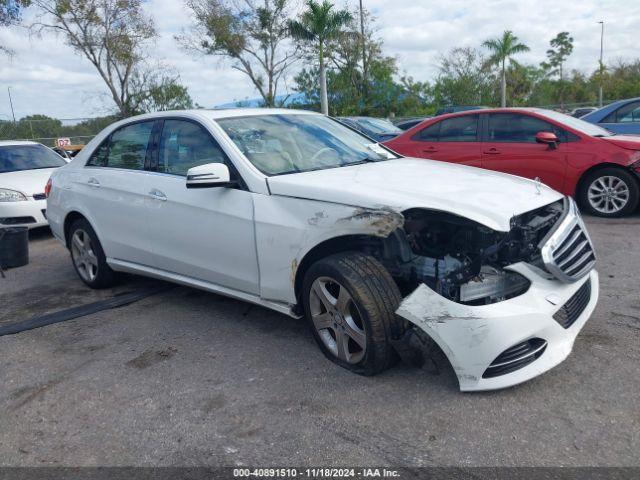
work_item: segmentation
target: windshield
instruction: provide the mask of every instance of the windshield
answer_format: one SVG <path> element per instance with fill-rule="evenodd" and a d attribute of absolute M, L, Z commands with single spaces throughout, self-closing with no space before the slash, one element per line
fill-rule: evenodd
<path fill-rule="evenodd" d="M 583 120 L 561 113 L 549 110 L 546 110 L 537 112 L 548 118 L 559 122 L 575 130 L 588 135 L 597 137 L 610 136 L 614 135 L 613 133 L 601 127 Z"/>
<path fill-rule="evenodd" d="M 48 148 L 42 145 L 14 145 L 12 146 L 0 146 L 0 173 L 4 173 L 27 170 L 59 167 L 67 164 L 60 156 Z"/>
<path fill-rule="evenodd" d="M 389 121 L 384 119 L 372 118 L 359 118 L 355 121 L 360 124 L 364 127 L 371 131 L 379 134 L 384 133 L 400 133 L 403 131 L 397 127 Z"/>
<path fill-rule="evenodd" d="M 321 115 L 299 114 L 279 114 L 277 115 L 263 115 L 217 119 L 217 122 L 252 164 L 267 175 L 276 175 L 339 167 L 372 161 L 379 161 L 397 157 L 389 151 L 336 121 Z"/>

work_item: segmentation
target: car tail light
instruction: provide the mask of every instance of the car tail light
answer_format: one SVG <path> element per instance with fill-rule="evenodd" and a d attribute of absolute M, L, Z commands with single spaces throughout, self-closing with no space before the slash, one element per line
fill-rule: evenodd
<path fill-rule="evenodd" d="M 45 187 L 44 193 L 45 193 L 46 198 L 48 198 L 50 194 L 52 186 L 52 180 L 53 179 L 49 178 Z"/>

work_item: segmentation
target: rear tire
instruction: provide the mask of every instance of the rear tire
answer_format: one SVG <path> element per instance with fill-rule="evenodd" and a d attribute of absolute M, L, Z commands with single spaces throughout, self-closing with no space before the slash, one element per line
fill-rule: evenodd
<path fill-rule="evenodd" d="M 578 200 L 583 210 L 592 215 L 608 218 L 620 217 L 631 214 L 637 208 L 640 195 L 638 181 L 632 174 L 621 168 L 613 167 L 607 167 L 591 172 L 582 180 L 578 193 Z"/>
<path fill-rule="evenodd" d="M 117 274 L 110 268 L 106 262 L 106 257 L 98 238 L 94 230 L 86 219 L 78 219 L 73 223 L 69 229 L 69 248 L 73 264 L 77 274 L 84 283 L 92 289 L 100 289 L 109 287 L 116 283 L 117 279 Z"/>
<path fill-rule="evenodd" d="M 327 257 L 318 261 L 309 268 L 303 281 L 303 303 L 306 317 L 314 338 L 327 358 L 346 369 L 362 375 L 374 375 L 388 368 L 398 358 L 389 340 L 400 337 L 404 331 L 404 323 L 395 313 L 401 301 L 401 296 L 397 286 L 387 270 L 373 257 L 356 252 L 344 252 Z"/>

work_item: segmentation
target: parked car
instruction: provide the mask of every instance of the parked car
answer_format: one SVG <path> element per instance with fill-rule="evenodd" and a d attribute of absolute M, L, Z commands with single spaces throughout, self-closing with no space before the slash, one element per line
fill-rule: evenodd
<path fill-rule="evenodd" d="M 432 117 L 418 117 L 416 118 L 402 119 L 402 120 L 394 123 L 396 127 L 404 131 L 408 130 L 408 129 L 412 128 L 425 120 Z"/>
<path fill-rule="evenodd" d="M 467 111 L 478 110 L 488 108 L 484 106 L 462 105 L 458 105 L 456 106 L 447 106 L 439 108 L 436 112 L 436 116 L 453 113 L 457 113 Z"/>
<path fill-rule="evenodd" d="M 583 120 L 600 126 L 612 132 L 619 134 L 640 134 L 640 97 L 620 101 L 610 104 L 582 117 Z"/>
<path fill-rule="evenodd" d="M 85 145 L 68 145 L 64 147 L 55 146 L 57 147 L 52 147 L 52 150 L 66 160 L 69 161 L 75 157 L 84 146 Z"/>
<path fill-rule="evenodd" d="M 570 115 L 576 118 L 581 118 L 588 114 L 597 110 L 597 108 L 595 107 L 580 107 L 571 111 Z"/>
<path fill-rule="evenodd" d="M 380 118 L 364 117 L 338 117 L 338 120 L 350 127 L 364 134 L 378 142 L 381 142 L 393 138 L 403 131 L 388 120 Z"/>
<path fill-rule="evenodd" d="M 462 390 L 496 389 L 523 382 L 557 365 L 569 355 L 575 339 L 595 307 L 599 290 L 593 246 L 573 201 L 547 187 L 525 179 L 468 167 L 401 157 L 332 119 L 312 112 L 279 109 L 166 111 L 130 118 L 114 124 L 96 136 L 72 162 L 54 172 L 49 183 L 48 212 L 53 233 L 71 252 L 72 262 L 81 280 L 94 289 L 112 284 L 120 271 L 155 277 L 241 299 L 296 317 L 305 317 L 321 350 L 331 361 L 354 372 L 371 376 L 390 366 L 397 354 L 414 358 L 423 342 L 435 342 L 447 355 L 456 372 Z"/>
<path fill-rule="evenodd" d="M 480 112 L 465 112 L 434 118 L 384 144 L 393 150 L 404 155 L 464 164 L 540 180 L 554 189 L 576 198 L 581 206 L 589 213 L 605 217 L 614 217 L 631 213 L 638 206 L 640 173 L 640 137 L 616 136 L 600 127 L 558 112 L 540 109 L 488 109 Z"/>
<path fill-rule="evenodd" d="M 38 143 L 25 141 L 0 141 L 0 228 L 8 226 L 26 226 L 30 228 L 47 226 L 45 187 L 52 172 L 67 163 L 47 147 Z"/>

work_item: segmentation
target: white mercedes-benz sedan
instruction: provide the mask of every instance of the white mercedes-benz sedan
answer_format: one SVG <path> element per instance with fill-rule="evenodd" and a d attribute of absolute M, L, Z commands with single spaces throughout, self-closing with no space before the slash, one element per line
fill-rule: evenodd
<path fill-rule="evenodd" d="M 311 112 L 271 109 L 162 112 L 130 118 L 110 126 L 93 139 L 72 162 L 52 173 L 47 210 L 53 234 L 68 247 L 77 275 L 92 288 L 106 287 L 116 280 L 118 272 L 130 272 L 167 280 L 248 301 L 296 317 L 305 317 L 321 350 L 332 362 L 355 372 L 371 376 L 390 366 L 399 357 L 416 360 L 426 349 L 440 347 L 455 370 L 461 390 L 489 390 L 514 385 L 541 374 L 563 361 L 570 354 L 575 339 L 594 309 L 599 294 L 595 252 L 574 201 L 537 182 L 471 167 L 401 157 L 329 117 Z"/>
<path fill-rule="evenodd" d="M 67 163 L 58 155 L 50 149 L 39 143 L 28 141 L 0 141 L 0 228 L 7 227 L 26 226 L 30 228 L 47 226 L 45 186 L 53 171 Z"/>

